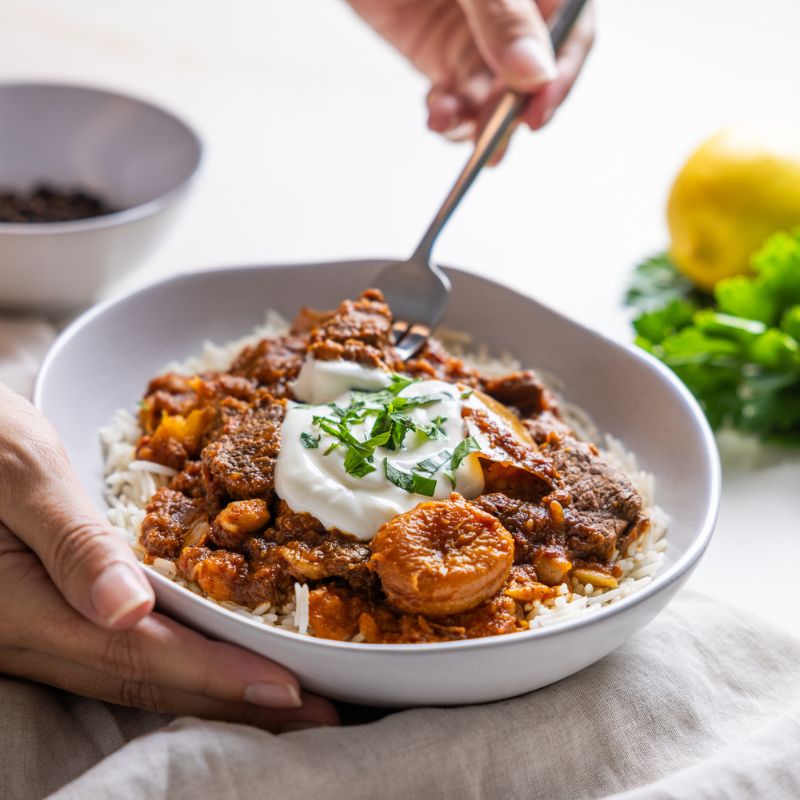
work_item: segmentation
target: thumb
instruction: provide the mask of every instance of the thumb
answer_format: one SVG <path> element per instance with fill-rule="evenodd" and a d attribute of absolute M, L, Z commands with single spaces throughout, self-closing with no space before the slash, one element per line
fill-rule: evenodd
<path fill-rule="evenodd" d="M 548 29 L 533 0 L 458 0 L 479 50 L 489 66 L 508 87 L 523 93 L 531 93 L 557 77 L 557 69 Z"/>
<path fill-rule="evenodd" d="M 119 629 L 132 626 L 151 611 L 154 605 L 154 594 L 130 548 L 92 504 L 72 472 L 66 455 L 55 432 L 39 412 L 21 398 L 0 386 L 0 406 L 3 412 L 0 418 L 0 520 L 37 554 L 51 578 L 67 602 L 88 619 L 103 627 Z"/>

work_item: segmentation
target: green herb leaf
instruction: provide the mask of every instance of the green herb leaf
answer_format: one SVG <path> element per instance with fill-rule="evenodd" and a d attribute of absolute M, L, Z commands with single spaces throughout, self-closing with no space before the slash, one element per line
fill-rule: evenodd
<path fill-rule="evenodd" d="M 349 448 L 345 456 L 344 463 L 345 472 L 350 475 L 361 478 L 370 473 L 375 471 L 375 467 L 370 463 L 371 459 L 371 455 L 353 448 Z"/>
<path fill-rule="evenodd" d="M 442 440 L 447 438 L 446 432 L 444 430 L 443 425 L 447 422 L 447 418 L 442 416 L 437 416 L 428 426 L 418 426 L 417 430 L 430 440 Z"/>
<path fill-rule="evenodd" d="M 383 462 L 385 475 L 390 482 L 407 492 L 432 497 L 435 492 L 437 483 L 435 479 L 416 473 L 403 470 L 396 467 L 389 462 L 387 458 L 383 458 Z"/>
<path fill-rule="evenodd" d="M 387 458 L 383 459 L 384 470 L 386 477 L 390 482 L 409 493 L 413 492 L 413 479 L 411 473 L 399 469 L 395 467 L 389 462 Z"/>
<path fill-rule="evenodd" d="M 480 450 L 480 446 L 476 440 L 470 436 L 460 442 L 456 447 L 451 458 L 450 465 L 450 470 L 453 474 L 459 468 L 463 461 L 469 454 Z M 455 481 L 452 477 L 451 479 L 455 486 Z"/>
<path fill-rule="evenodd" d="M 449 450 L 445 449 L 435 456 L 432 456 L 422 460 L 415 465 L 414 470 L 433 476 L 441 467 L 450 462 L 453 453 Z"/>
<path fill-rule="evenodd" d="M 317 436 L 316 438 L 308 433 L 304 432 L 300 434 L 300 440 L 303 447 L 307 449 L 314 449 L 319 447 L 319 442 L 321 437 Z"/>
<path fill-rule="evenodd" d="M 769 370 L 790 370 L 794 368 L 800 368 L 800 346 L 797 341 L 786 333 L 776 328 L 771 328 L 755 339 L 748 350 L 748 355 L 755 363 Z"/>
<path fill-rule="evenodd" d="M 768 325 L 772 325 L 777 315 L 779 303 L 764 286 L 752 278 L 742 275 L 722 279 L 713 290 L 718 309 L 726 314 L 752 320 L 756 320 Z"/>
<path fill-rule="evenodd" d="M 701 309 L 694 314 L 693 324 L 705 334 L 729 338 L 744 344 L 750 343 L 766 332 L 767 327 L 764 323 L 751 319 L 745 319 L 727 314 L 718 313 L 710 309 Z"/>
<path fill-rule="evenodd" d="M 626 305 L 641 313 L 660 308 L 675 300 L 688 300 L 697 301 L 699 294 L 691 282 L 676 269 L 667 253 L 663 253 L 647 259 L 636 267 L 624 299 Z"/>
<path fill-rule="evenodd" d="M 662 308 L 643 313 L 632 323 L 638 335 L 653 343 L 660 343 L 668 336 L 691 324 L 696 307 L 690 302 L 679 299 L 672 299 Z"/>
<path fill-rule="evenodd" d="M 794 305 L 786 310 L 781 319 L 780 328 L 800 343 L 800 305 Z"/>
<path fill-rule="evenodd" d="M 432 497 L 435 493 L 437 482 L 435 479 L 416 473 L 412 473 L 412 493 L 419 494 L 425 496 Z"/>

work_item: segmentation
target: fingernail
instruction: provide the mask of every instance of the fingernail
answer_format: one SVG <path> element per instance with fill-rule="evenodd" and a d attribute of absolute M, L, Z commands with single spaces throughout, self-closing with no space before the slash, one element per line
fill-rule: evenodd
<path fill-rule="evenodd" d="M 280 733 L 286 733 L 296 731 L 306 730 L 311 728 L 328 727 L 321 723 L 310 721 L 293 721 L 284 723 L 280 728 Z"/>
<path fill-rule="evenodd" d="M 104 570 L 96 580 L 91 591 L 91 601 L 96 612 L 108 625 L 113 625 L 136 609 L 152 602 L 152 595 L 139 577 L 129 565 L 122 563 L 114 563 Z"/>
<path fill-rule="evenodd" d="M 444 131 L 443 136 L 453 142 L 462 142 L 471 138 L 475 132 L 476 128 L 474 121 L 459 122 L 454 128 Z"/>
<path fill-rule="evenodd" d="M 558 75 L 554 56 L 550 47 L 532 37 L 522 37 L 512 42 L 506 49 L 504 59 L 504 65 L 508 72 L 518 77 L 518 81 L 524 80 L 528 82 L 527 86 L 521 88 L 532 90 L 553 79 Z"/>
<path fill-rule="evenodd" d="M 459 89 L 459 93 L 467 102 L 471 108 L 477 109 L 483 106 L 490 98 L 495 88 L 495 78 L 482 72 L 476 74 L 465 80 Z"/>
<path fill-rule="evenodd" d="M 298 708 L 302 706 L 302 700 L 298 691 L 293 685 L 263 682 L 259 682 L 246 686 L 243 695 L 245 701 L 255 705 L 276 708 Z"/>

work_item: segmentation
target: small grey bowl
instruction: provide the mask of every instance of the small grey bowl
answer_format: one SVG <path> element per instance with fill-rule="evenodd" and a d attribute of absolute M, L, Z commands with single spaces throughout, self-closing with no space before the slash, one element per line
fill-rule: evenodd
<path fill-rule="evenodd" d="M 0 307 L 54 311 L 70 309 L 90 302 L 105 288 L 140 263 L 150 253 L 173 220 L 201 161 L 202 147 L 199 138 L 189 126 L 170 113 L 149 103 L 113 92 L 79 86 L 36 83 L 0 83 L 0 189 L 26 191 L 41 183 L 67 189 L 80 188 L 100 195 L 117 211 L 103 216 L 68 222 L 24 223 L 0 223 Z"/>

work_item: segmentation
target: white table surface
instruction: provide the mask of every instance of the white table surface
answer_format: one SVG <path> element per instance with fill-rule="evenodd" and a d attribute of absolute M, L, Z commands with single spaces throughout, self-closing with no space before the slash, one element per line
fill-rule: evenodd
<path fill-rule="evenodd" d="M 352 15 L 341 0 L 233 0 L 203 3 L 175 0 L 111 3 L 100 0 L 0 0 L 0 79 L 27 78 L 88 82 L 142 95 L 175 109 L 198 128 L 208 149 L 203 170 L 182 220 L 156 254 L 128 283 L 202 266 L 408 254 L 467 154 L 425 130 L 425 82 Z M 674 174 L 693 147 L 722 124 L 754 114 L 778 116 L 800 123 L 796 84 L 800 71 L 800 4 L 795 0 L 599 0 L 599 39 L 578 87 L 547 130 L 538 135 L 518 135 L 507 161 L 480 180 L 442 237 L 436 258 L 504 281 L 619 339 L 631 335 L 619 300 L 630 268 L 641 257 L 665 247 L 665 197 Z M 781 569 L 800 562 L 800 451 L 761 448 L 725 439 L 722 443 L 725 488 L 717 534 L 691 582 L 696 588 L 757 612 L 800 634 L 795 572 Z"/>

